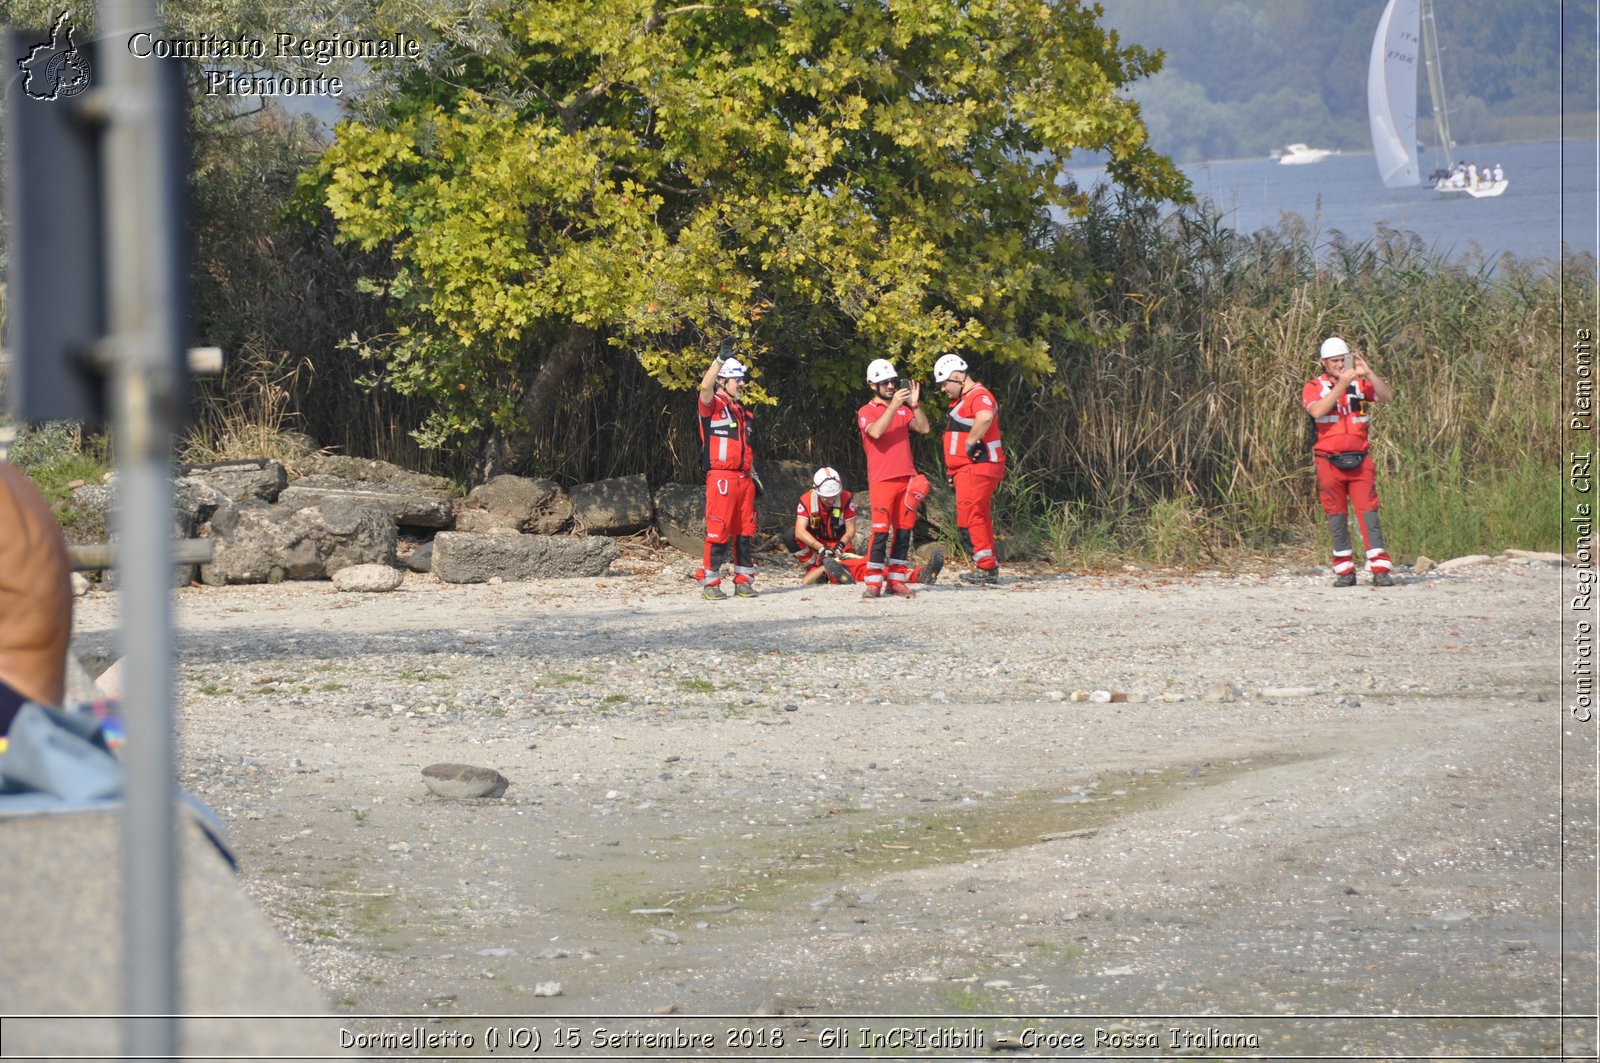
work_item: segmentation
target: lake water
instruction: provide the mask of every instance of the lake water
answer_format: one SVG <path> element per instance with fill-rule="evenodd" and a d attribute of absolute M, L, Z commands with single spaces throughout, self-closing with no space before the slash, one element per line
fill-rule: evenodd
<path fill-rule="evenodd" d="M 1503 167 L 1511 184 L 1498 198 L 1442 197 L 1424 187 L 1397 189 L 1384 188 L 1371 153 L 1335 155 L 1315 164 L 1285 166 L 1267 158 L 1182 165 L 1198 198 L 1208 198 L 1218 205 L 1230 227 L 1247 233 L 1277 225 L 1285 212 L 1297 213 L 1324 244 L 1333 229 L 1358 242 L 1372 236 L 1380 224 L 1418 234 L 1425 244 L 1452 260 L 1475 254 L 1489 259 L 1508 252 L 1521 259 L 1558 258 L 1564 240 L 1570 249 L 1600 254 L 1597 141 L 1568 141 L 1458 148 L 1458 158 Z M 1104 179 L 1101 169 L 1070 170 L 1082 188 Z M 1432 154 L 1422 164 L 1425 173 L 1439 164 Z"/>

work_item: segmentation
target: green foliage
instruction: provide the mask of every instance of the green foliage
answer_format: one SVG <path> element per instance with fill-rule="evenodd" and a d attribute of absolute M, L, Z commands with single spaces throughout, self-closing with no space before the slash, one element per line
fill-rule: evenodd
<path fill-rule="evenodd" d="M 1159 64 L 1141 48 L 1115 46 L 1079 4 L 954 0 L 708 4 L 666 9 L 645 0 L 556 0 L 485 17 L 498 50 L 476 53 L 448 79 L 420 76 L 400 86 L 381 115 L 346 123 L 303 186 L 304 201 L 325 203 L 344 242 L 391 256 L 391 268 L 369 284 L 391 304 L 395 331 L 359 344 L 376 380 L 435 404 L 417 438 L 430 446 L 537 428 L 555 411 L 547 396 L 594 341 L 610 346 L 670 391 L 695 388 L 719 336 L 735 334 L 740 353 L 758 364 L 754 401 L 773 401 L 767 381 L 805 379 L 838 397 L 858 389 L 861 364 L 885 353 L 924 377 L 939 353 L 958 347 L 1036 378 L 1053 367 L 1037 323 L 1072 295 L 1070 280 L 1051 269 L 1049 211 L 1080 206 L 1059 161 L 1076 149 L 1108 152 L 1114 178 L 1149 195 L 1185 198 L 1186 186 L 1169 161 L 1149 151 L 1139 113 L 1118 91 Z"/>
<path fill-rule="evenodd" d="M 7 449 L 6 458 L 33 481 L 48 502 L 68 541 L 73 543 L 104 542 L 108 533 L 99 510 L 77 504 L 73 498 L 73 485 L 101 483 L 109 467 L 108 447 L 104 436 L 84 436 L 81 426 L 67 422 L 50 422 L 31 427 L 19 427 L 15 438 Z"/>

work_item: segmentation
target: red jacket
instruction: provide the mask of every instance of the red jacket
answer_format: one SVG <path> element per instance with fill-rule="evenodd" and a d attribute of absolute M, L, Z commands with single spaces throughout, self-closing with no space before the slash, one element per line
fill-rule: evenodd
<path fill-rule="evenodd" d="M 714 393 L 711 403 L 697 402 L 705 465 L 708 470 L 750 471 L 753 460 L 751 433 L 753 417 L 747 409 L 720 393 Z"/>
<path fill-rule="evenodd" d="M 857 511 L 851 491 L 845 490 L 830 504 L 813 489 L 806 492 L 799 499 L 796 512 L 797 517 L 805 517 L 809 533 L 826 546 L 835 546 L 841 542 L 846 521 L 857 518 Z"/>
<path fill-rule="evenodd" d="M 1351 382 L 1345 394 L 1340 396 L 1334 408 L 1322 417 L 1315 418 L 1317 435 L 1313 453 L 1326 454 L 1369 450 L 1368 404 L 1374 401 L 1375 389 L 1371 381 L 1358 378 Z M 1337 381 L 1335 377 L 1324 374 L 1307 382 L 1303 390 L 1302 401 L 1307 409 L 1332 391 Z"/>
<path fill-rule="evenodd" d="M 981 439 L 988 450 L 990 462 L 1003 464 L 1005 460 L 998 423 L 998 406 L 991 392 L 983 385 L 975 385 L 957 400 L 948 413 L 944 435 L 944 456 L 947 470 L 951 471 L 972 464 L 966 452 L 968 434 L 979 413 L 986 410 L 996 414 Z"/>

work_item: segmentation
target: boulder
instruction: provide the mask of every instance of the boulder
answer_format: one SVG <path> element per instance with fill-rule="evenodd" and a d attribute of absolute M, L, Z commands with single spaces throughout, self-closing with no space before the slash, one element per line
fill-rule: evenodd
<path fill-rule="evenodd" d="M 661 537 L 677 549 L 695 558 L 703 557 L 705 538 L 705 511 L 706 489 L 704 484 L 673 484 L 662 485 L 655 493 L 654 499 L 656 528 Z"/>
<path fill-rule="evenodd" d="M 190 530 L 188 534 L 192 536 L 193 530 L 211 519 L 217 510 L 233 501 L 244 500 L 228 494 L 209 482 L 191 477 L 179 477 L 173 481 L 175 509 L 186 518 L 185 522 Z"/>
<path fill-rule="evenodd" d="M 440 532 L 433 541 L 432 570 L 442 581 L 453 583 L 483 583 L 496 577 L 509 581 L 543 578 L 600 576 L 620 554 L 620 549 L 615 541 L 605 537 L 522 535 L 484 535 L 459 532 Z"/>
<path fill-rule="evenodd" d="M 205 485 L 233 501 L 243 501 L 248 498 L 256 498 L 270 503 L 275 501 L 288 483 L 286 467 L 276 460 L 261 458 L 197 464 L 181 467 L 182 478 Z"/>
<path fill-rule="evenodd" d="M 403 583 L 404 575 L 402 570 L 387 565 L 375 564 L 360 564 L 341 568 L 332 573 L 332 581 L 336 589 L 342 592 L 369 593 L 386 593 L 398 589 Z"/>
<path fill-rule="evenodd" d="M 756 508 L 759 532 L 766 535 L 777 534 L 781 529 L 793 527 L 796 505 L 801 495 L 813 486 L 812 477 L 816 468 L 808 464 L 789 460 L 772 462 L 757 460 L 756 467 L 763 486 Z M 702 516 L 704 495 L 702 488 Z"/>
<path fill-rule="evenodd" d="M 309 507 L 269 506 L 256 500 L 231 504 L 218 511 L 210 523 L 214 559 L 201 567 L 200 578 L 210 585 L 271 582 L 286 579 L 319 579 L 348 566 L 373 563 L 394 567 L 397 532 L 394 521 L 381 511 L 336 498 Z"/>
<path fill-rule="evenodd" d="M 321 475 L 373 485 L 385 486 L 423 493 L 436 493 L 448 496 L 455 490 L 447 478 L 414 472 L 385 462 L 331 454 L 313 454 L 296 463 L 297 469 L 304 476 Z"/>
<path fill-rule="evenodd" d="M 421 573 L 429 573 L 432 569 L 433 544 L 431 541 L 420 545 L 405 559 L 406 567 L 411 571 Z"/>
<path fill-rule="evenodd" d="M 488 768 L 456 763 L 434 763 L 422 769 L 425 784 L 429 790 L 438 796 L 449 799 L 497 798 L 502 796 L 509 784 L 509 780 L 499 772 Z"/>
<path fill-rule="evenodd" d="M 500 474 L 469 492 L 458 518 L 457 530 L 498 530 L 509 523 L 513 530 L 550 535 L 566 531 L 572 521 L 574 510 L 573 503 L 555 481 Z M 460 524 L 466 513 L 480 510 L 495 518 L 467 518 L 475 527 L 466 527 Z"/>
<path fill-rule="evenodd" d="M 296 509 L 337 501 L 378 510 L 389 516 L 395 524 L 427 528 L 446 528 L 452 525 L 453 513 L 449 492 L 435 489 L 425 490 L 402 484 L 359 481 L 323 474 L 314 474 L 299 478 L 279 495 L 279 504 Z"/>
<path fill-rule="evenodd" d="M 631 534 L 648 526 L 654 518 L 654 508 L 648 483 L 643 473 L 575 486 L 569 493 L 577 526 L 589 534 L 614 535 Z"/>
<path fill-rule="evenodd" d="M 180 479 L 174 482 L 174 506 L 172 512 L 172 538 L 177 541 L 194 538 L 200 523 L 210 517 L 218 506 L 229 504 L 226 497 L 204 485 Z M 105 486 L 91 485 L 78 488 L 73 492 L 74 503 L 92 511 L 91 525 L 96 517 L 104 530 L 105 542 L 114 544 L 120 542 L 116 476 L 111 476 Z M 173 587 L 187 587 L 197 578 L 198 568 L 195 564 L 175 564 L 173 568 Z M 102 588 L 114 591 L 119 585 L 117 568 L 103 569 Z"/>
<path fill-rule="evenodd" d="M 454 527 L 456 531 L 479 534 L 505 534 L 516 535 L 521 533 L 523 521 L 507 514 L 478 509 L 462 509 L 456 514 Z"/>

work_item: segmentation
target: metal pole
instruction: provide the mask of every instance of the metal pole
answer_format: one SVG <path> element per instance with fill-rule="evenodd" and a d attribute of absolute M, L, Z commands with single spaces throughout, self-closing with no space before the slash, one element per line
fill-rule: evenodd
<path fill-rule="evenodd" d="M 100 27 L 108 119 L 103 187 L 107 231 L 109 340 L 114 359 L 113 418 L 119 501 L 118 535 L 126 563 L 119 568 L 122 642 L 128 669 L 124 703 L 128 781 L 123 848 L 127 1055 L 170 1058 L 177 1055 L 178 965 L 177 849 L 174 816 L 175 758 L 172 716 L 172 513 L 170 469 L 180 401 L 184 277 L 177 230 L 182 187 L 176 119 L 164 98 L 165 63 L 134 57 L 125 44 L 134 32 L 157 28 L 155 0 L 101 0 Z"/>

